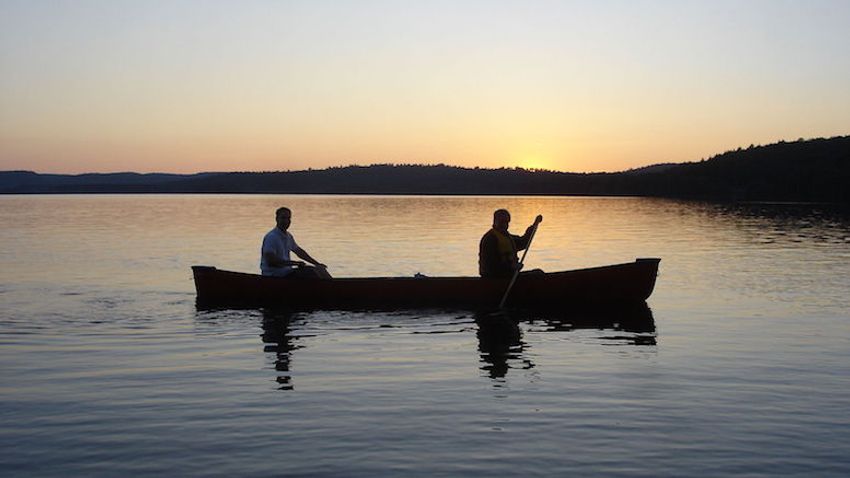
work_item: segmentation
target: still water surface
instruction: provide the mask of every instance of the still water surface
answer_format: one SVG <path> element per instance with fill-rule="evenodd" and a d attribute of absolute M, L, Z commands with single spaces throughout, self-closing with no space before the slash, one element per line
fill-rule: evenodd
<path fill-rule="evenodd" d="M 4 476 L 231 475 L 332 476 L 586 476 L 847 476 L 850 472 L 850 215 L 821 206 L 767 205 L 731 206 L 636 198 L 263 196 L 211 195 L 91 195 L 87 196 L 0 196 L 0 471 Z M 468 311 L 318 312 L 289 315 L 264 310 L 196 311 L 190 265 L 203 264 L 250 272 L 258 270 L 260 239 L 273 225 L 274 209 L 282 204 L 293 208 L 293 234 L 302 246 L 339 276 L 475 275 L 478 240 L 498 206 L 512 210 L 512 230 L 520 234 L 538 212 L 545 216 L 526 264 L 551 271 L 661 257 L 661 274 L 647 311 L 618 316 L 569 313 L 552 316 L 514 316 L 496 320 Z"/>

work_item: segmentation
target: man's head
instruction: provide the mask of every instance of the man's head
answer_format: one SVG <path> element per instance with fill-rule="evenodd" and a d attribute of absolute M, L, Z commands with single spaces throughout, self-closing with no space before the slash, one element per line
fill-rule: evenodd
<path fill-rule="evenodd" d="M 291 210 L 286 207 L 281 207 L 276 210 L 276 221 L 277 227 L 283 231 L 287 230 L 291 222 Z"/>
<path fill-rule="evenodd" d="M 499 209 L 494 212 L 493 219 L 493 228 L 499 231 L 503 232 L 507 232 L 509 224 L 511 219 L 510 214 L 506 209 Z"/>

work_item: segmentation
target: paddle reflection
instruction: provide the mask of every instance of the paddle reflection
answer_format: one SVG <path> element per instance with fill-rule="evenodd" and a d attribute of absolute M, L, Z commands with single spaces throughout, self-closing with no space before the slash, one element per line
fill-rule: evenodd
<path fill-rule="evenodd" d="M 657 344 L 655 323 L 651 311 L 645 303 L 637 306 L 627 308 L 582 310 L 515 311 L 481 312 L 473 314 L 477 328 L 478 348 L 480 356 L 480 369 L 492 379 L 503 379 L 511 368 L 530 369 L 536 366 L 527 355 L 529 346 L 523 339 L 523 333 L 519 323 L 525 323 L 535 332 L 566 332 L 579 329 L 611 330 L 611 334 L 598 337 L 601 341 L 623 345 L 653 346 Z"/>
<path fill-rule="evenodd" d="M 292 312 L 269 309 L 264 309 L 262 313 L 263 318 L 262 327 L 263 332 L 261 336 L 264 346 L 264 353 L 275 353 L 274 367 L 277 373 L 276 380 L 279 385 L 278 390 L 294 390 L 290 367 L 292 352 L 302 347 L 295 343 L 296 338 L 291 333 L 291 325 L 294 316 Z"/>

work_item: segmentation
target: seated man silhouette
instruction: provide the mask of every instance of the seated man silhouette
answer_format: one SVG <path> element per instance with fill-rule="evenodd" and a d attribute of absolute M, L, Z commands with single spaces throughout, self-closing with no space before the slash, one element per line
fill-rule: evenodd
<path fill-rule="evenodd" d="M 529 226 L 523 236 L 511 235 L 508 230 L 511 218 L 510 213 L 505 209 L 499 209 L 494 212 L 493 221 L 493 226 L 481 239 L 479 245 L 479 273 L 481 277 L 490 278 L 511 278 L 519 267 L 517 252 L 528 247 L 534 227 L 534 225 Z M 534 223 L 542 222 L 542 216 L 538 215 Z"/>
<path fill-rule="evenodd" d="M 326 271 L 326 266 L 313 258 L 302 248 L 298 246 L 288 229 L 291 223 L 291 209 L 284 207 L 276 209 L 276 226 L 264 236 L 261 249 L 261 258 L 260 267 L 262 275 L 292 278 L 316 278 L 331 279 L 330 274 Z M 307 266 L 304 262 L 291 260 L 290 253 L 294 253 L 298 257 L 314 265 L 315 267 Z"/>

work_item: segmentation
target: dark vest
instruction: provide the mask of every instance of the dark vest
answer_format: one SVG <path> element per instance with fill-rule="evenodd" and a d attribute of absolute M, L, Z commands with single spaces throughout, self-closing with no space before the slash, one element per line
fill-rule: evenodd
<path fill-rule="evenodd" d="M 517 240 L 522 238 L 508 234 L 504 234 L 494 229 L 490 229 L 482 238 L 479 245 L 479 274 L 483 277 L 511 277 L 516 269 L 518 261 L 517 256 Z"/>

